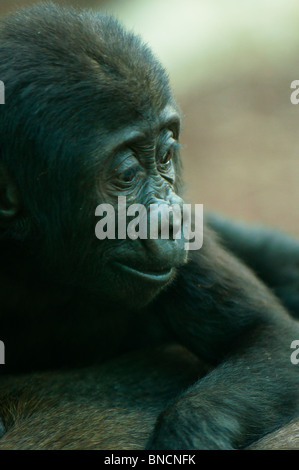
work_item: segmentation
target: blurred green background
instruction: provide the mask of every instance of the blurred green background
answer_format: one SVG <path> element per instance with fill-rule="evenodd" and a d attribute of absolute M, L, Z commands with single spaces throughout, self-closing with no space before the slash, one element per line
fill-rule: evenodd
<path fill-rule="evenodd" d="M 239 219 L 257 222 L 284 229 L 299 236 L 299 106 L 290 104 L 291 81 L 299 78 L 299 0 L 109 0 L 66 0 L 55 3 L 100 9 L 115 14 L 128 27 L 141 34 L 168 69 L 177 100 L 182 110 L 184 118 L 182 138 L 187 195 L 189 200 Z M 0 16 L 22 6 L 39 3 L 33 0 L 0 0 Z"/>

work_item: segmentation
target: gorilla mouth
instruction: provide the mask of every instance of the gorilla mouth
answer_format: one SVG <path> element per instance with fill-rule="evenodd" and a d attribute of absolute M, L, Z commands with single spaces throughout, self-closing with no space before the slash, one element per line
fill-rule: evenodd
<path fill-rule="evenodd" d="M 149 271 L 145 270 L 141 271 L 137 269 L 127 265 L 118 262 L 114 263 L 123 271 L 127 274 L 130 274 L 134 276 L 145 280 L 164 283 L 168 281 L 172 278 L 174 274 L 175 268 L 172 267 L 168 269 L 164 270 Z"/>

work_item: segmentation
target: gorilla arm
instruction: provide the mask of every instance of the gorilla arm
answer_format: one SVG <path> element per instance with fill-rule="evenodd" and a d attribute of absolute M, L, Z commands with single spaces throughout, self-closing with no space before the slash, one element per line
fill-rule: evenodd
<path fill-rule="evenodd" d="M 290 314 L 296 318 L 299 318 L 299 241 L 281 231 L 258 226 L 254 226 L 247 224 L 231 220 L 229 218 L 213 213 L 209 213 L 206 218 L 210 227 L 217 232 L 223 245 L 249 266 L 274 292 L 283 303 Z"/>
<path fill-rule="evenodd" d="M 299 372 L 290 360 L 290 343 L 299 337 L 299 325 L 288 316 L 279 302 L 261 282 L 242 264 L 218 245 L 211 233 L 206 232 L 203 247 L 199 252 L 192 252 L 190 261 L 180 272 L 173 286 L 165 292 L 165 297 L 159 299 L 159 309 L 176 340 L 198 356 L 216 367 L 206 377 L 195 384 L 164 411 L 158 420 L 154 433 L 148 444 L 148 449 L 228 449 L 243 448 L 297 416 L 299 411 Z"/>

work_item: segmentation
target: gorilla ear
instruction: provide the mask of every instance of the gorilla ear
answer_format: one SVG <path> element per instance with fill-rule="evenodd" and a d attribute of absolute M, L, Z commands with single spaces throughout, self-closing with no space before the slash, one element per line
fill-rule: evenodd
<path fill-rule="evenodd" d="M 20 206 L 19 201 L 18 193 L 16 185 L 13 180 L 4 164 L 0 163 L 0 226 L 6 225 L 16 216 L 19 211 Z"/>

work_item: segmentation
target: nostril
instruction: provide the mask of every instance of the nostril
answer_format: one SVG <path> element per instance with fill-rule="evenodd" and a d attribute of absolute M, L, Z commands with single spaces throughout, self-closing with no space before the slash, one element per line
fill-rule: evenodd
<path fill-rule="evenodd" d="M 170 239 L 174 239 L 178 233 L 181 229 L 182 219 L 180 209 L 173 206 L 164 204 L 164 205 L 160 207 L 159 212 L 159 235 L 163 238 Z"/>
<path fill-rule="evenodd" d="M 156 239 L 158 238 L 172 240 L 179 237 L 178 236 L 182 229 L 183 220 L 183 216 L 181 204 L 175 201 L 171 200 L 172 201 L 158 201 L 154 204 L 151 204 L 149 214 L 149 222 L 148 226 L 150 234 L 150 238 Z"/>
<path fill-rule="evenodd" d="M 171 204 L 169 209 L 170 211 L 169 222 L 170 234 L 170 238 L 174 240 L 181 231 L 182 227 L 183 219 L 180 206 L 179 205 Z"/>

